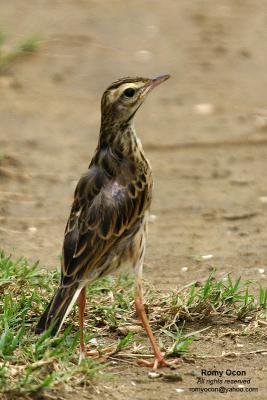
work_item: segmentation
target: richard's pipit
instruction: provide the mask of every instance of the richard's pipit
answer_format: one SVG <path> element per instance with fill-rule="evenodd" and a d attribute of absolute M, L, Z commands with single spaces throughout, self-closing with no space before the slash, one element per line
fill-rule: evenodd
<path fill-rule="evenodd" d="M 142 270 L 145 251 L 147 232 L 147 218 L 151 202 L 153 181 L 151 167 L 145 156 L 141 143 L 136 135 L 133 122 L 134 116 L 150 91 L 169 78 L 167 74 L 154 79 L 140 78 L 123 78 L 110 85 L 102 96 L 101 109 L 102 114 L 99 141 L 94 155 L 87 171 L 80 179 L 76 188 L 70 216 L 66 227 L 63 248 L 61 282 L 53 298 L 37 324 L 36 332 L 40 333 L 52 326 L 52 333 L 57 334 L 75 302 L 78 301 L 81 333 L 80 337 L 81 349 L 84 354 L 91 355 L 95 352 L 86 352 L 83 334 L 83 327 L 85 303 L 85 291 L 86 285 L 100 277 L 118 269 L 123 262 L 130 261 L 135 271 L 136 277 L 136 287 L 135 304 L 137 313 L 140 318 L 147 333 L 154 351 L 155 359 L 152 365 L 155 369 L 159 365 L 168 365 L 161 353 L 149 324 L 144 307 L 142 297 Z"/>

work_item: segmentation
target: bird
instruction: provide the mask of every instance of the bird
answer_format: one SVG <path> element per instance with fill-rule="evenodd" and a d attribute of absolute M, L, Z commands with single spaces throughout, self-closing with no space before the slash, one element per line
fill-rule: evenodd
<path fill-rule="evenodd" d="M 163 356 L 150 326 L 143 302 L 142 283 L 142 274 L 147 237 L 147 225 L 152 196 L 153 183 L 152 170 L 134 126 L 134 117 L 152 89 L 169 79 L 170 75 L 163 75 L 152 79 L 139 77 L 125 77 L 114 82 L 104 91 L 101 101 L 101 117 L 100 132 L 97 147 L 87 170 L 79 180 L 74 193 L 74 198 L 64 235 L 62 254 L 60 283 L 52 299 L 41 316 L 34 330 L 39 334 L 49 329 L 52 335 L 56 335 L 60 330 L 65 319 L 77 301 L 79 308 L 80 343 L 81 352 L 91 357 L 95 352 L 86 351 L 84 339 L 84 314 L 86 302 L 86 286 L 98 279 L 117 270 L 123 263 L 130 262 L 135 272 L 135 310 L 150 340 L 155 360 L 151 363 L 140 359 L 141 364 L 155 368 L 170 365 Z"/>

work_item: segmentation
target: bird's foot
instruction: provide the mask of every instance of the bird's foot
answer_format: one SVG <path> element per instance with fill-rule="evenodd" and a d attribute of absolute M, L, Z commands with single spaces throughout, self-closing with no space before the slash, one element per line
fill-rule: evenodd
<path fill-rule="evenodd" d="M 86 350 L 85 348 L 81 348 L 81 353 L 83 357 L 87 357 L 98 358 L 102 357 L 104 354 L 104 356 L 109 355 L 109 354 L 114 352 L 114 349 L 110 348 L 106 348 L 99 350 Z"/>
<path fill-rule="evenodd" d="M 169 361 L 165 360 L 162 356 L 157 356 L 156 358 L 155 356 L 154 362 L 152 362 L 142 359 L 138 360 L 138 364 L 152 369 L 155 370 L 159 367 L 167 367 L 171 368 L 176 367 L 174 366 L 180 362 L 180 360 L 179 359 L 175 359 L 171 361 Z"/>
<path fill-rule="evenodd" d="M 96 350 L 81 350 L 81 354 L 85 357 L 98 358 L 99 356 L 99 352 Z"/>

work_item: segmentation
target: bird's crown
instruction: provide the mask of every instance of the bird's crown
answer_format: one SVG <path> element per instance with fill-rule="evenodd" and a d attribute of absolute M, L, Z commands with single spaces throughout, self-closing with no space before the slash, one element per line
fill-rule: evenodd
<path fill-rule="evenodd" d="M 153 79 L 138 77 L 128 77 L 122 78 L 114 82 L 107 88 L 103 94 L 101 104 L 102 116 L 105 120 L 107 117 L 109 121 L 115 118 L 124 122 L 130 120 L 143 102 L 147 94 L 155 87 L 169 78 L 169 75 L 164 75 Z"/>

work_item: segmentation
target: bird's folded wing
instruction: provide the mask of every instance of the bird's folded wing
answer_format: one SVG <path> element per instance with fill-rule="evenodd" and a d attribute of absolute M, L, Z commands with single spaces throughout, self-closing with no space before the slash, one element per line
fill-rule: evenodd
<path fill-rule="evenodd" d="M 81 179 L 78 184 L 75 193 L 75 197 L 68 223 L 66 228 L 63 249 L 62 272 L 62 283 L 75 280 L 84 278 L 100 264 L 103 257 L 123 235 L 131 235 L 131 231 L 138 222 L 142 220 L 148 199 L 148 191 L 146 185 L 141 186 L 134 182 L 124 185 L 120 184 L 117 180 L 107 178 L 104 172 L 93 166 Z"/>

